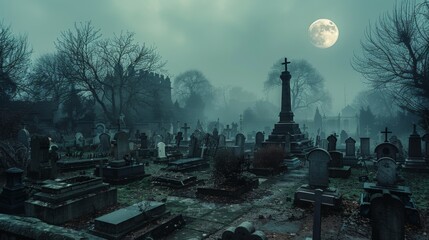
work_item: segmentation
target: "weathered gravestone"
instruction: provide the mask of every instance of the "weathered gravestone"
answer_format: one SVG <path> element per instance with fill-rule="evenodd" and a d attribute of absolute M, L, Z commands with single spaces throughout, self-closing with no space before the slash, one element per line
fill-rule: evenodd
<path fill-rule="evenodd" d="M 220 134 L 219 137 L 219 142 L 218 146 L 221 147 L 225 147 L 226 145 L 226 136 L 224 134 Z"/>
<path fill-rule="evenodd" d="M 315 200 L 316 189 L 323 189 L 322 200 L 322 204 L 328 206 L 337 207 L 341 202 L 341 198 L 337 189 L 329 187 L 329 163 L 331 160 L 331 156 L 326 150 L 319 148 L 313 150 L 308 154 L 307 158 L 309 162 L 309 180 L 308 184 L 303 185 L 295 192 L 295 196 L 294 203 L 307 202 L 314 202 Z"/>
<path fill-rule="evenodd" d="M 350 138 L 347 138 L 345 142 L 346 144 L 346 150 L 345 155 L 343 159 L 343 162 L 345 165 L 354 167 L 358 166 L 358 161 L 356 155 L 356 148 L 355 146 L 356 142 L 353 138 L 349 137 Z"/>
<path fill-rule="evenodd" d="M 165 143 L 161 142 L 160 141 L 157 145 L 158 153 L 158 158 L 160 159 L 164 159 L 168 156 L 166 156 L 166 152 L 165 147 L 166 147 Z"/>
<path fill-rule="evenodd" d="M 371 156 L 370 147 L 370 138 L 368 137 L 361 137 L 360 140 L 360 157 L 365 158 L 363 159 L 367 159 Z"/>
<path fill-rule="evenodd" d="M 335 134 L 335 133 L 331 135 L 327 138 L 328 142 L 328 152 L 333 151 L 337 150 L 336 149 L 336 146 L 337 138 Z"/>
<path fill-rule="evenodd" d="M 186 225 L 182 215 L 175 215 L 171 216 L 167 210 L 165 204 L 161 202 L 147 201 L 143 201 L 133 205 L 120 209 L 102 216 L 95 219 L 94 229 L 90 231 L 93 234 L 108 239 L 164 239 L 168 234 Z M 150 225 L 152 226 L 150 228 L 144 227 Z M 127 235 L 132 232 L 132 234 Z"/>
<path fill-rule="evenodd" d="M 31 137 L 31 160 L 28 167 L 27 177 L 35 181 L 44 180 L 56 177 L 56 169 L 53 165 L 50 160 L 50 155 L 49 151 L 50 145 L 50 139 L 46 136 L 36 136 Z"/>
<path fill-rule="evenodd" d="M 265 139 L 264 138 L 264 134 L 261 132 L 257 132 L 255 136 L 255 150 L 256 150 L 262 147 L 262 143 L 263 143 Z"/>
<path fill-rule="evenodd" d="M 83 134 L 81 132 L 77 132 L 75 135 L 75 143 L 76 147 L 82 148 L 82 146 L 83 148 L 85 144 L 85 140 Z"/>
<path fill-rule="evenodd" d="M 177 148 L 180 148 L 180 144 L 184 138 L 183 137 L 183 133 L 179 131 L 175 137 L 176 145 Z"/>
<path fill-rule="evenodd" d="M 30 138 L 31 140 L 30 133 L 24 128 L 18 131 L 17 140 L 25 146 L 25 147 L 29 148 L 30 146 Z"/>
<path fill-rule="evenodd" d="M 400 180 L 397 173 L 397 165 L 394 159 L 387 157 L 382 157 L 377 162 L 376 183 L 366 182 L 364 184 L 364 192 L 361 196 L 360 203 L 360 212 L 362 216 L 371 218 L 373 223 L 373 239 L 403 239 L 403 228 L 406 220 L 407 221 L 412 224 L 419 225 L 420 221 L 419 215 L 412 199 L 409 187 L 397 185 Z M 379 226 L 381 222 L 385 226 Z M 390 212 L 383 212 L 387 210 Z M 387 238 L 382 236 L 389 236 Z M 392 233 L 386 233 L 390 231 Z"/>
<path fill-rule="evenodd" d="M 329 166 L 329 176 L 333 178 L 348 178 L 351 174 L 351 167 L 349 166 L 344 166 L 343 161 L 343 153 L 338 151 L 330 151 L 331 159 Z"/>
<path fill-rule="evenodd" d="M 413 132 L 409 137 L 408 156 L 405 161 L 405 163 L 402 168 L 406 171 L 413 172 L 429 172 L 429 165 L 425 160 L 421 147 L 422 139 L 416 130 L 416 126 L 414 123 L 413 128 Z"/>
<path fill-rule="evenodd" d="M 120 160 L 124 159 L 124 156 L 128 154 L 130 150 L 129 149 L 128 133 L 127 133 L 123 131 L 120 131 L 116 133 L 114 137 L 115 143 L 115 158 L 116 160 Z"/>
<path fill-rule="evenodd" d="M 142 132 L 144 133 L 142 133 L 139 135 L 140 141 L 140 148 L 143 149 L 148 149 L 148 135 L 147 137 L 146 133 Z"/>
<path fill-rule="evenodd" d="M 238 156 L 242 156 L 244 155 L 245 141 L 245 136 L 243 134 L 239 133 L 238 133 L 235 138 L 235 147 L 237 148 L 235 152 L 236 155 Z"/>
<path fill-rule="evenodd" d="M 198 152 L 198 146 L 199 148 L 198 139 L 193 135 L 191 135 L 190 144 L 189 143 L 188 157 L 190 158 L 199 157 Z"/>
<path fill-rule="evenodd" d="M 383 158 L 383 157 L 387 157 L 391 158 L 396 161 L 397 158 L 398 148 L 394 145 L 388 142 L 384 142 L 376 146 L 375 150 L 374 151 L 376 155 L 376 158 L 377 160 Z"/>
<path fill-rule="evenodd" d="M 103 154 L 107 154 L 110 153 L 111 148 L 111 144 L 110 135 L 106 133 L 103 133 L 99 135 L 99 143 L 100 141 L 99 148 L 99 152 Z"/>

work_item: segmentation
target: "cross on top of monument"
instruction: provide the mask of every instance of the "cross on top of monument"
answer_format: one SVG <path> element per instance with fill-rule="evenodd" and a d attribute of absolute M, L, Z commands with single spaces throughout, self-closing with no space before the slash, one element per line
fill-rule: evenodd
<path fill-rule="evenodd" d="M 285 65 L 285 71 L 288 71 L 287 66 L 287 65 L 291 63 L 291 62 L 288 61 L 286 57 L 284 61 L 282 64 L 283 65 Z"/>
<path fill-rule="evenodd" d="M 388 133 L 392 133 L 390 130 L 389 132 L 387 127 L 386 126 L 385 131 L 380 132 L 385 134 L 385 141 L 383 142 L 388 142 L 387 137 L 388 139 Z"/>

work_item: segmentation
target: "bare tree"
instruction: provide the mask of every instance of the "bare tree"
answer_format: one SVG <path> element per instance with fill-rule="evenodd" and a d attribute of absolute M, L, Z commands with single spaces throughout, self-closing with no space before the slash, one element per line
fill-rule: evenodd
<path fill-rule="evenodd" d="M 213 99 L 214 92 L 214 88 L 204 75 L 203 73 L 197 70 L 189 70 L 177 76 L 174 81 L 174 90 L 176 97 L 179 102 L 184 103 L 193 95 L 197 95 L 205 100 L 204 102 L 207 103 Z"/>
<path fill-rule="evenodd" d="M 405 1 L 396 6 L 391 13 L 387 13 L 381 16 L 375 25 L 370 25 L 361 44 L 362 46 L 362 54 L 354 57 L 352 64 L 355 70 L 361 73 L 375 89 L 385 89 L 390 95 L 397 105 L 419 116 L 422 121 L 422 127 L 429 129 L 429 13 L 429 2 L 427 1 L 418 4 L 414 1 Z"/>
<path fill-rule="evenodd" d="M 17 36 L 12 33 L 11 27 L 6 25 L 2 22 L 0 22 L 0 102 L 4 103 L 14 97 L 20 86 L 20 84 L 23 80 L 30 62 L 31 50 L 28 45 L 27 38 L 24 36 Z"/>
<path fill-rule="evenodd" d="M 296 60 L 291 62 L 288 68 L 292 76 L 291 81 L 291 103 L 293 111 L 310 107 L 317 105 L 320 105 L 325 108 L 330 108 L 331 100 L 331 96 L 324 86 L 324 79 L 316 69 L 309 63 L 305 60 Z M 276 87 L 281 85 L 280 75 L 284 68 L 281 63 L 285 59 L 281 59 L 274 63 L 264 84 L 265 91 L 269 91 Z"/>
<path fill-rule="evenodd" d="M 62 63 L 64 62 L 59 54 L 45 54 L 37 59 L 32 67 L 26 83 L 23 87 L 25 86 L 25 91 L 30 99 L 35 100 L 51 99 L 56 102 L 60 103 L 66 100 L 67 96 L 71 89 L 71 84 L 63 74 L 63 70 Z"/>
<path fill-rule="evenodd" d="M 86 96 L 90 96 L 100 107 L 105 116 L 112 124 L 115 123 L 121 114 L 131 114 L 136 107 L 148 101 L 147 98 L 151 96 L 150 91 L 146 88 L 146 84 L 141 78 L 136 76 L 134 69 L 138 69 L 143 72 L 149 72 L 160 71 L 165 64 L 157 52 L 155 47 L 149 47 L 144 44 L 140 44 L 135 42 L 134 33 L 129 32 L 121 33 L 111 38 L 102 38 L 100 30 L 95 28 L 89 21 L 85 23 L 75 24 L 74 29 L 68 30 L 62 33 L 60 37 L 56 42 L 58 54 L 62 56 L 64 76 L 74 85 L 77 91 Z"/>

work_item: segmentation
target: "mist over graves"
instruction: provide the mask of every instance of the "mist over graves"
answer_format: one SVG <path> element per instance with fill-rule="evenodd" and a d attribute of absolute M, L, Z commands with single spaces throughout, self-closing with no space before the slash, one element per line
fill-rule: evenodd
<path fill-rule="evenodd" d="M 70 15 L 49 18 L 53 23 L 45 24 L 46 36 L 38 37 L 31 31 L 19 33 L 30 21 L 10 21 L 9 11 L 21 16 L 24 11 L 37 23 L 34 13 L 44 13 L 47 17 L 60 10 L 55 4 L 48 8 L 36 0 L 30 13 L 13 1 L 4 11 L 5 19 L 0 25 L 0 227 L 1 239 L 177 239 L 186 240 L 209 239 L 217 240 L 322 239 L 427 239 L 429 217 L 429 142 L 427 73 L 428 49 L 426 37 L 428 1 L 397 3 L 388 14 L 380 15 L 376 6 L 386 3 L 353 2 L 353 12 L 361 16 L 357 21 L 351 13 L 353 25 L 371 19 L 374 11 L 381 17 L 362 34 L 354 27 L 362 46 L 345 45 L 350 38 L 340 19 L 318 19 L 308 29 L 313 47 L 303 45 L 300 35 L 290 28 L 290 18 L 296 14 L 294 28 L 324 11 L 321 2 L 303 12 L 289 2 L 256 3 L 208 2 L 203 5 L 193 0 L 185 2 L 173 0 L 168 3 L 102 3 L 86 22 L 79 18 L 93 8 L 92 3 L 62 3 L 73 15 L 74 23 L 62 24 Z M 54 44 L 47 54 L 40 50 L 39 38 Z M 112 8 L 109 21 L 98 15 L 108 7 Z M 269 22 L 275 15 L 289 20 L 275 24 Z M 337 3 L 340 12 L 352 12 L 342 4 Z M 54 39 L 49 39 L 52 29 L 58 32 Z M 349 56 L 338 61 L 340 52 Z M 54 28 L 54 21 L 63 29 Z"/>

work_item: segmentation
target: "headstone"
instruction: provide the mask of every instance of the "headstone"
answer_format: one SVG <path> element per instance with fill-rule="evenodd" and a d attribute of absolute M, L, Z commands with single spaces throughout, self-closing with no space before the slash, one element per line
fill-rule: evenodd
<path fill-rule="evenodd" d="M 355 150 L 355 145 L 356 141 L 352 138 L 350 137 L 345 140 L 346 146 L 346 156 L 349 157 L 353 157 L 355 156 L 356 148 Z"/>
<path fill-rule="evenodd" d="M 197 153 L 198 151 L 198 139 L 193 135 L 191 135 L 190 143 L 189 146 L 188 157 L 192 158 L 194 157 L 198 157 Z"/>
<path fill-rule="evenodd" d="M 336 150 L 336 146 L 337 138 L 335 134 L 330 135 L 327 139 L 328 141 L 328 151 L 334 151 Z"/>
<path fill-rule="evenodd" d="M 148 138 L 147 136 L 144 132 L 139 135 L 140 141 L 140 148 L 143 149 L 148 149 Z"/>
<path fill-rule="evenodd" d="M 225 147 L 226 145 L 226 136 L 224 134 L 220 134 L 219 137 L 219 145 L 217 146 L 221 147 Z"/>
<path fill-rule="evenodd" d="M 255 149 L 259 149 L 262 145 L 262 143 L 263 143 L 265 139 L 264 138 L 264 134 L 261 132 L 257 132 L 255 136 Z"/>
<path fill-rule="evenodd" d="M 397 166 L 395 162 L 392 158 L 386 157 L 382 157 L 384 158 L 380 158 L 377 162 L 377 171 L 376 176 L 377 184 L 384 187 L 390 187 L 395 185 L 397 181 Z"/>
<path fill-rule="evenodd" d="M 329 153 L 325 150 L 318 148 L 320 149 L 315 149 L 313 150 L 309 153 L 307 158 L 309 162 L 309 185 L 315 187 L 320 187 L 324 188 L 328 187 L 329 181 L 329 173 L 328 168 L 331 157 Z"/>
<path fill-rule="evenodd" d="M 82 133 L 81 132 L 77 132 L 75 135 L 75 143 L 77 147 L 83 147 L 84 145 L 84 137 Z"/>
<path fill-rule="evenodd" d="M 405 211 L 405 206 L 403 202 L 399 198 L 392 194 L 379 194 L 375 195 L 371 198 L 370 205 L 371 210 L 372 239 L 401 240 L 405 239 L 405 218 L 406 220 Z"/>
<path fill-rule="evenodd" d="M 175 137 L 176 143 L 176 147 L 179 148 L 180 146 L 180 144 L 183 139 L 183 133 L 179 131 Z"/>
<path fill-rule="evenodd" d="M 413 158 L 417 158 L 419 159 L 423 157 L 422 155 L 421 146 L 421 138 L 419 134 L 417 133 L 415 124 L 413 124 L 413 132 L 409 137 L 408 153 L 408 157 L 412 159 Z"/>
<path fill-rule="evenodd" d="M 242 134 L 240 133 L 236 135 L 235 141 L 235 145 L 238 146 L 242 147 L 244 150 L 245 140 L 245 136 Z"/>
<path fill-rule="evenodd" d="M 162 158 L 160 159 L 166 158 L 165 143 L 161 142 L 160 141 L 157 145 L 158 153 L 158 158 Z"/>
<path fill-rule="evenodd" d="M 329 153 L 331 157 L 331 160 L 329 166 L 332 167 L 339 168 L 343 167 L 343 156 L 342 152 L 336 151 L 330 151 Z"/>
<path fill-rule="evenodd" d="M 361 137 L 360 140 L 360 153 L 362 157 L 366 158 L 371 156 L 370 147 L 370 138 L 368 137 Z"/>
<path fill-rule="evenodd" d="M 128 154 L 130 150 L 129 151 L 129 147 L 128 134 L 127 133 L 123 131 L 120 131 L 115 134 L 114 138 L 116 141 L 116 152 L 115 150 L 116 155 L 115 156 L 116 160 L 122 160 L 126 154 Z"/>
<path fill-rule="evenodd" d="M 396 162 L 397 160 L 398 148 L 394 145 L 388 142 L 384 142 L 376 146 L 375 150 L 374 151 L 376 155 L 376 159 L 379 159 L 384 157 L 388 157 L 394 159 Z"/>
<path fill-rule="evenodd" d="M 111 148 L 111 144 L 110 135 L 106 133 L 103 133 L 99 135 L 99 140 L 100 144 L 99 145 L 99 149 L 101 153 L 105 154 L 109 153 Z"/>
<path fill-rule="evenodd" d="M 30 137 L 31 139 L 29 132 L 24 128 L 18 131 L 18 135 L 17 137 L 18 141 L 24 145 L 25 147 L 29 148 L 30 146 Z"/>
<path fill-rule="evenodd" d="M 31 160 L 29 164 L 29 172 L 28 174 L 31 178 L 39 180 L 46 179 L 50 177 L 48 172 L 46 172 L 43 170 L 49 171 L 50 166 L 49 159 L 49 155 L 50 141 L 47 136 L 33 136 L 31 139 Z"/>
<path fill-rule="evenodd" d="M 185 124 L 180 128 L 183 129 L 184 135 L 184 139 L 185 141 L 188 140 L 188 131 L 190 128 L 187 123 L 183 123 Z"/>

